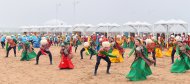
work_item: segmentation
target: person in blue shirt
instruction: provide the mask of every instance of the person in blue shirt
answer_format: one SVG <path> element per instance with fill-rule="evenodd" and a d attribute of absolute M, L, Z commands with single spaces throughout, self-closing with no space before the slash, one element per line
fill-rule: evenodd
<path fill-rule="evenodd" d="M 19 33 L 18 35 L 18 41 L 21 41 L 22 39 L 22 37 Z"/>
<path fill-rule="evenodd" d="M 57 46 L 58 46 L 58 40 L 57 36 L 54 35 L 54 45 Z"/>
<path fill-rule="evenodd" d="M 23 34 L 21 42 L 24 43 L 27 41 L 27 37 L 24 35 Z"/>
<path fill-rule="evenodd" d="M 39 48 L 40 46 L 40 41 L 39 40 L 41 39 L 36 36 L 33 36 L 33 44 L 34 48 Z"/>
<path fill-rule="evenodd" d="M 12 35 L 11 36 L 12 39 L 16 39 L 16 36 Z"/>
<path fill-rule="evenodd" d="M 19 52 L 22 48 L 22 38 L 21 34 L 18 34 L 18 40 L 17 38 L 18 42 L 18 50 Z"/>
<path fill-rule="evenodd" d="M 70 38 L 72 38 L 68 35 L 66 35 L 65 43 L 66 42 L 70 42 Z"/>
<path fill-rule="evenodd" d="M 5 42 L 6 38 L 7 37 L 3 36 L 1 38 L 1 45 L 4 50 L 5 44 Z"/>

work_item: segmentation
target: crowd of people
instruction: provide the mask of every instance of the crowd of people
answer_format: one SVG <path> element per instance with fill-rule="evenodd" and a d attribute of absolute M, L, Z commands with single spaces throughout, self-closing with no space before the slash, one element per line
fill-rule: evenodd
<path fill-rule="evenodd" d="M 41 55 L 49 55 L 50 65 L 53 65 L 52 59 L 53 59 L 52 55 L 53 55 L 50 49 L 51 46 L 55 46 L 60 47 L 60 53 L 62 57 L 60 62 L 57 68 L 64 69 L 74 69 L 74 65 L 76 65 L 72 63 L 72 58 L 74 57 L 73 53 L 76 53 L 79 45 L 84 46 L 80 51 L 81 60 L 84 60 L 84 54 L 89 55 L 91 60 L 93 56 L 96 56 L 96 62 L 94 70 L 94 76 L 96 76 L 101 59 L 105 60 L 107 63 L 107 69 L 105 73 L 110 74 L 111 63 L 120 63 L 124 62 L 124 58 L 128 58 L 133 55 L 135 56 L 134 60 L 131 65 L 131 69 L 125 77 L 131 81 L 135 81 L 146 80 L 148 76 L 152 74 L 150 66 L 152 65 L 156 66 L 157 61 L 156 58 L 161 58 L 165 56 L 171 57 L 171 73 L 184 73 L 190 69 L 190 34 L 171 34 L 167 39 L 164 34 L 156 36 L 150 33 L 151 34 L 135 35 L 137 34 L 131 35 L 120 35 L 120 34 L 109 36 L 102 34 L 93 33 L 93 34 L 88 36 L 86 35 L 80 35 L 77 33 L 70 35 L 66 35 L 68 34 L 63 35 L 39 34 L 33 33 L 27 34 L 26 32 L 22 34 L 12 35 L 1 35 L 1 45 L 3 49 L 6 49 L 6 58 L 8 57 L 11 49 L 15 50 L 14 51 L 14 56 L 17 57 L 17 48 L 19 52 L 22 49 L 22 53 L 20 61 L 29 61 L 32 59 L 36 58 L 36 65 L 40 64 L 39 63 L 39 59 Z M 126 49 L 132 49 L 127 56 L 126 54 Z M 39 48 L 38 53 L 33 50 Z M 174 56 L 176 56 L 176 60 L 174 60 Z M 163 51 L 167 51 L 164 54 Z M 151 54 L 152 58 L 149 57 Z"/>

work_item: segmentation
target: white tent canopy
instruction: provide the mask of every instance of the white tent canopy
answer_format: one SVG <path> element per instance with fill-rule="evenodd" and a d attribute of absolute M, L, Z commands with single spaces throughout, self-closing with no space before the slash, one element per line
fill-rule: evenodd
<path fill-rule="evenodd" d="M 106 33 L 110 32 L 113 32 L 112 29 L 115 28 L 120 28 L 120 25 L 115 23 L 99 23 L 97 26 L 97 30 L 95 31 L 100 32 L 108 32 Z M 116 31 L 117 33 L 119 29 Z M 120 32 L 121 32 L 121 31 L 120 30 Z"/>
<path fill-rule="evenodd" d="M 75 31 L 79 31 L 84 33 L 88 28 L 95 27 L 91 24 L 87 24 L 81 23 L 83 24 L 77 24 L 73 26 L 74 27 L 68 30 L 70 32 Z"/>
<path fill-rule="evenodd" d="M 177 33 L 188 32 L 188 26 L 187 22 L 186 22 L 182 20 L 179 20 L 172 19 L 165 21 L 166 20 L 161 20 L 155 23 L 154 26 L 154 32 L 158 32 L 159 29 L 160 31 L 161 26 L 165 28 L 164 31 L 162 27 L 162 29 L 163 31 L 168 32 L 176 32 Z M 179 29 L 180 27 L 180 31 Z"/>
<path fill-rule="evenodd" d="M 153 31 L 152 26 L 150 23 L 146 22 L 143 22 L 138 21 L 134 22 L 128 22 L 122 25 L 124 26 L 123 31 L 132 32 L 138 32 L 139 35 L 139 32 L 152 32 Z M 130 29 L 129 30 L 129 28 L 130 28 Z M 132 30 L 131 31 L 131 29 L 132 29 Z"/>
<path fill-rule="evenodd" d="M 21 30 L 19 31 L 26 32 L 71 32 L 75 31 L 82 32 L 108 32 L 133 32 L 138 33 L 142 32 L 146 33 L 151 32 L 158 33 L 163 32 L 167 33 L 171 32 L 178 33 L 187 32 L 188 30 L 188 23 L 182 20 L 178 19 L 179 20 L 174 19 L 166 20 L 161 20 L 157 22 L 153 25 L 150 24 L 150 23 L 142 21 L 130 22 L 128 22 L 122 25 L 120 25 L 116 23 L 100 23 L 95 26 L 94 26 L 91 24 L 83 24 L 85 23 L 80 24 L 76 24 L 72 26 L 71 25 L 67 25 L 64 21 L 60 20 L 53 19 L 53 20 L 46 21 L 43 25 L 38 25 L 22 26 L 20 28 Z M 180 27 L 180 31 L 179 29 Z"/>
<path fill-rule="evenodd" d="M 166 34 L 166 39 L 170 38 L 169 37 L 169 33 L 171 32 L 178 33 L 186 32 L 187 34 L 188 30 L 188 26 L 187 22 L 186 22 L 182 20 L 171 19 L 166 21 L 165 20 L 161 20 L 155 23 L 154 26 L 154 32 L 158 32 L 156 31 L 158 30 L 162 27 L 163 30 L 163 27 Z M 167 39 L 166 41 L 168 41 Z"/>

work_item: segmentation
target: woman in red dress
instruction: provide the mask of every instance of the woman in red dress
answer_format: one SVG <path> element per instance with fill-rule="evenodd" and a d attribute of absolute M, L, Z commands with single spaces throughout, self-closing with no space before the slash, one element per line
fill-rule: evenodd
<path fill-rule="evenodd" d="M 60 61 L 59 68 L 62 69 L 73 69 L 74 67 L 74 66 L 71 60 L 72 58 L 72 46 L 68 45 L 70 44 L 65 42 L 64 45 L 63 44 L 60 52 L 62 56 L 61 63 Z"/>

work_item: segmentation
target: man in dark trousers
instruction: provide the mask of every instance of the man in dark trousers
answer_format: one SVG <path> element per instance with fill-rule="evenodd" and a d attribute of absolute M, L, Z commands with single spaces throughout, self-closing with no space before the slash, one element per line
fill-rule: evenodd
<path fill-rule="evenodd" d="M 50 45 L 46 39 L 42 39 L 40 43 L 41 43 L 40 51 L 38 53 L 36 59 L 36 65 L 40 64 L 39 63 L 39 58 L 41 55 L 45 55 L 48 54 L 49 56 L 50 61 L 50 65 L 52 65 L 52 55 L 49 49 L 51 45 Z"/>

